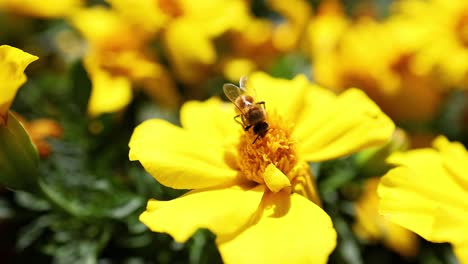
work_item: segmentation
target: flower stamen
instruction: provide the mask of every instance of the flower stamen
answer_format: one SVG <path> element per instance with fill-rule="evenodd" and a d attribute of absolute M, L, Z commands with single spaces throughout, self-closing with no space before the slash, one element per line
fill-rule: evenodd
<path fill-rule="evenodd" d="M 294 146 L 294 142 L 291 136 L 291 130 L 275 113 L 267 115 L 267 122 L 270 128 L 264 137 L 259 137 L 253 145 L 252 143 L 257 136 L 252 130 L 242 133 L 238 147 L 239 157 L 238 164 L 243 176 L 249 180 L 262 184 L 266 183 L 263 176 L 268 165 L 272 164 L 292 180 L 289 176 L 289 172 L 293 169 L 297 162 L 297 156 Z"/>

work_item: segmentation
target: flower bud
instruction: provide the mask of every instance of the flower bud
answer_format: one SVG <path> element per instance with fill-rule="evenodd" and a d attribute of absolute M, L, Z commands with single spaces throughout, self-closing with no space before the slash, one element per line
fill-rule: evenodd
<path fill-rule="evenodd" d="M 37 182 L 38 166 L 39 157 L 36 148 L 26 130 L 11 112 L 9 111 L 6 125 L 0 127 L 0 184 L 13 189 L 17 189 L 30 190 L 34 189 Z"/>

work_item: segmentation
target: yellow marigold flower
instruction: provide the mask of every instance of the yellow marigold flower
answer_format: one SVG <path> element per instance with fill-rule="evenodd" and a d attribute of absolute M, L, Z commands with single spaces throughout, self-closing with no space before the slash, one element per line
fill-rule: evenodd
<path fill-rule="evenodd" d="M 281 1 L 273 0 L 266 3 L 270 8 L 283 17 L 281 21 L 274 21 L 267 19 L 250 16 L 245 25 L 241 30 L 230 31 L 223 39 L 228 46 L 230 52 L 224 55 L 220 60 L 221 67 L 224 75 L 227 79 L 234 82 L 240 79 L 244 75 L 267 68 L 280 55 L 294 50 L 300 48 L 311 12 L 310 4 L 303 0 L 289 1 Z"/>
<path fill-rule="evenodd" d="M 448 242 L 453 244 L 457 256 L 462 263 L 468 263 L 467 247 L 468 243 L 468 187 L 468 153 L 461 143 L 449 142 L 444 136 L 440 136 L 433 141 L 434 148 L 417 149 L 402 153 L 393 154 L 388 161 L 398 166 L 391 170 L 383 177 L 378 190 L 380 198 L 380 211 L 387 219 L 412 231 L 433 242 Z"/>
<path fill-rule="evenodd" d="M 384 23 L 380 23 L 370 18 L 362 18 L 354 24 L 343 30 L 341 24 L 334 34 L 343 31 L 339 37 L 333 36 L 329 37 L 326 30 L 321 30 L 317 26 L 311 29 L 315 40 L 320 39 L 320 33 L 325 34 L 324 38 L 331 41 L 336 40 L 336 44 L 328 43 L 324 53 L 319 50 L 312 53 L 314 62 L 313 75 L 317 82 L 327 87 L 331 87 L 339 91 L 351 87 L 358 87 L 364 90 L 382 109 L 386 113 L 394 119 L 402 121 L 423 120 L 430 119 L 435 113 L 440 102 L 440 96 L 438 86 L 432 75 L 422 75 L 415 73 L 411 66 L 416 47 L 415 41 L 410 37 L 412 31 L 400 29 L 406 26 L 398 20 L 390 20 Z"/>
<path fill-rule="evenodd" d="M 114 10 L 101 7 L 84 9 L 74 14 L 71 18 L 72 23 L 89 42 L 90 47 L 84 59 L 84 63 L 93 85 L 87 111 L 92 115 L 119 111 L 129 104 L 132 98 L 132 85 L 140 85 L 153 97 L 157 100 L 162 101 L 168 105 L 175 105 L 179 99 L 175 90 L 175 86 L 164 67 L 160 64 L 146 52 L 148 42 L 156 29 L 139 25 L 140 21 L 130 21 L 123 15 Z M 120 4 L 122 1 L 112 1 Z M 159 83 L 156 87 L 153 83 Z"/>
<path fill-rule="evenodd" d="M 7 45 L 2 45 L 0 48 L 0 79 L 2 82 L 2 90 L 0 93 L 0 127 L 6 124 L 8 116 L 8 111 L 15 96 L 18 90 L 26 81 L 26 76 L 24 73 L 25 68 L 32 62 L 39 58 L 21 50 Z"/>
<path fill-rule="evenodd" d="M 342 5 L 337 0 L 325 0 L 319 7 L 316 14 L 310 21 L 307 28 L 307 36 L 310 47 L 309 50 L 312 58 L 320 60 L 319 56 L 327 56 L 335 51 L 337 43 L 345 31 L 350 26 L 350 22 L 344 12 Z"/>
<path fill-rule="evenodd" d="M 163 36 L 163 41 L 169 56 L 169 60 L 179 80 L 185 83 L 194 84 L 199 82 L 205 79 L 210 69 L 216 62 L 218 58 L 214 42 L 214 40 L 230 30 L 241 30 L 245 25 L 248 18 L 248 11 L 247 2 L 240 0 L 231 0 L 227 1 L 217 0 L 205 0 L 201 1 L 181 0 L 176 1 L 160 1 L 160 7 L 173 17 L 166 25 Z"/>
<path fill-rule="evenodd" d="M 161 8 L 162 3 L 168 0 L 158 0 L 156 1 L 152 0 L 105 0 L 110 3 L 113 9 L 117 11 L 126 21 L 130 21 L 138 25 L 142 29 L 147 32 L 154 33 L 158 32 L 169 20 L 170 16 L 164 12 Z"/>
<path fill-rule="evenodd" d="M 269 65 L 281 52 L 273 45 L 274 26 L 271 20 L 258 18 L 250 18 L 245 26 L 242 30 L 229 32 L 224 39 L 229 46 L 230 52 L 220 59 L 220 63 L 225 77 L 230 81 L 235 82 L 245 75 L 252 73 Z"/>
<path fill-rule="evenodd" d="M 276 11 L 280 14 L 285 17 L 285 22 L 276 25 L 273 36 L 273 43 L 274 47 L 281 51 L 289 51 L 297 47 L 300 40 L 304 37 L 304 33 L 312 11 L 309 2 L 302 0 L 287 1 L 277 0 L 270 0 L 268 2 L 272 9 Z"/>
<path fill-rule="evenodd" d="M 362 196 L 355 205 L 356 215 L 356 222 L 353 227 L 354 232 L 362 239 L 374 242 L 380 241 L 389 248 L 399 253 L 400 255 L 408 257 L 414 256 L 418 253 L 419 242 L 418 237 L 410 231 L 389 221 L 378 213 L 378 208 L 379 202 L 377 193 L 377 189 L 380 179 L 381 178 L 376 177 L 370 179 L 365 182 Z"/>
<path fill-rule="evenodd" d="M 52 18 L 65 17 L 71 14 L 84 4 L 84 0 L 47 0 L 43 1 L 29 0 L 0 0 L 0 8 L 16 14 L 34 17 L 47 18 Z"/>
<path fill-rule="evenodd" d="M 422 48 L 415 58 L 413 66 L 415 70 L 422 74 L 434 73 L 444 80 L 449 87 L 468 88 L 468 2 L 461 0 L 431 0 L 427 1 L 419 0 L 412 0 L 408 1 L 400 1 L 397 6 L 397 14 L 405 18 L 408 24 L 412 24 L 418 27 L 422 37 L 423 44 Z"/>
<path fill-rule="evenodd" d="M 0 184 L 16 189 L 26 189 L 31 190 L 36 183 L 38 164 L 38 154 L 35 147 L 23 126 L 9 110 L 12 102 L 19 88 L 27 79 L 24 73 L 25 68 L 32 62 L 39 58 L 21 50 L 7 45 L 2 45 L 0 48 L 0 81 L 2 87 L 0 93 Z"/>
<path fill-rule="evenodd" d="M 148 172 L 162 184 L 178 189 L 192 189 L 186 194 L 171 201 L 150 200 L 146 210 L 139 219 L 153 231 L 170 233 L 177 242 L 184 242 L 199 228 L 207 228 L 217 235 L 216 242 L 225 263 L 325 263 L 336 243 L 336 235 L 330 217 L 315 203 L 319 202 L 307 161 L 321 161 L 346 155 L 364 148 L 385 143 L 394 131 L 394 125 L 364 93 L 356 89 L 351 89 L 338 96 L 320 87 L 310 84 L 304 76 L 298 76 L 292 80 L 276 79 L 262 73 L 253 73 L 250 78 L 247 87 L 255 89 L 259 99 L 266 102 L 267 120 L 270 128 L 264 137 L 260 138 L 253 144 L 256 135 L 250 130 L 246 132 L 234 121 L 235 107 L 216 98 L 203 102 L 190 101 L 181 108 L 181 128 L 159 119 L 145 121 L 136 128 L 129 143 L 131 160 L 139 160 Z"/>

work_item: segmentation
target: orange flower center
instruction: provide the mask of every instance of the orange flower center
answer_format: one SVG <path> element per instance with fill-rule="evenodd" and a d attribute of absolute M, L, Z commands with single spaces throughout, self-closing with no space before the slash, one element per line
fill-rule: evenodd
<path fill-rule="evenodd" d="M 176 0 L 158 0 L 158 2 L 157 2 L 159 6 L 163 11 L 165 13 L 171 17 L 175 18 L 183 15 L 183 11 L 181 7 L 179 2 Z"/>
<path fill-rule="evenodd" d="M 466 11 L 465 9 L 463 13 L 460 17 L 457 22 L 456 27 L 457 36 L 459 40 L 463 46 L 468 47 L 468 8 Z"/>
<path fill-rule="evenodd" d="M 267 118 L 269 129 L 264 137 L 257 137 L 252 128 L 242 134 L 238 147 L 239 159 L 238 164 L 243 176 L 252 181 L 262 184 L 264 184 L 263 173 L 268 165 L 272 164 L 287 176 L 293 169 L 297 162 L 297 156 L 294 147 L 294 142 L 291 137 L 291 129 L 285 125 L 277 115 L 268 115 Z"/>

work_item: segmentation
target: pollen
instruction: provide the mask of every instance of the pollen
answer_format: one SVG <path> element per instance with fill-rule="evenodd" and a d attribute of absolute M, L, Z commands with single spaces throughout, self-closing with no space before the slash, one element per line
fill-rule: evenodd
<path fill-rule="evenodd" d="M 260 137 L 255 141 L 257 136 L 252 129 L 242 134 L 238 147 L 239 157 L 238 163 L 242 176 L 250 180 L 264 185 L 263 173 L 268 165 L 272 164 L 287 176 L 291 181 L 289 174 L 295 166 L 297 162 L 297 157 L 294 145 L 294 141 L 291 137 L 291 128 L 286 125 L 278 116 L 273 114 L 267 116 L 267 122 L 269 125 L 269 129 L 264 137 Z"/>

